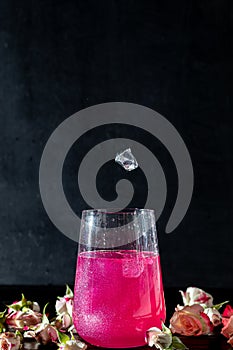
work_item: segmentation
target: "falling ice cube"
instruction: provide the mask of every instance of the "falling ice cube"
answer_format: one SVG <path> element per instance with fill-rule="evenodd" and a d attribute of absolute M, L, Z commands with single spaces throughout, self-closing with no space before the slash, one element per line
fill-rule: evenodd
<path fill-rule="evenodd" d="M 122 166 L 125 170 L 130 171 L 131 171 L 137 168 L 138 166 L 137 160 L 136 159 L 132 153 L 130 147 L 122 152 L 117 154 L 115 158 L 115 162 L 116 162 Z"/>

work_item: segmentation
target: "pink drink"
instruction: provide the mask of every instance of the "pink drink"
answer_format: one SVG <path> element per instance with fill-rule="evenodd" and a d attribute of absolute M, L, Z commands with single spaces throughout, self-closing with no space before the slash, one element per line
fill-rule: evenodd
<path fill-rule="evenodd" d="M 84 252 L 79 254 L 77 263 L 75 287 L 74 312 L 73 315 L 75 327 L 79 335 L 88 342 L 96 346 L 116 348 L 135 347 L 145 345 L 145 334 L 146 330 L 153 326 L 161 327 L 161 321 L 165 321 L 165 308 L 159 256 L 152 253 L 131 251 L 121 250 L 123 251 L 106 251 Z"/>

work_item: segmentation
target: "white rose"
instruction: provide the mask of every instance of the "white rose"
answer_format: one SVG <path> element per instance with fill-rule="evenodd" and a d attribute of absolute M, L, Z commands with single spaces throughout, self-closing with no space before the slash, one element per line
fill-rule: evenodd
<path fill-rule="evenodd" d="M 172 334 L 170 333 L 166 333 L 162 332 L 159 328 L 155 327 L 151 327 L 147 332 L 147 341 L 149 346 L 152 347 L 154 344 L 156 348 L 162 350 L 168 348 L 172 343 Z"/>
<path fill-rule="evenodd" d="M 57 314 L 59 315 L 67 313 L 72 317 L 73 303 L 73 299 L 69 299 L 64 297 L 57 300 L 55 306 Z"/>
<path fill-rule="evenodd" d="M 185 306 L 188 305 L 190 306 L 194 304 L 200 304 L 201 306 L 212 307 L 213 305 L 213 299 L 212 295 L 209 294 L 202 290 L 202 289 L 194 287 L 188 287 L 185 292 L 181 291 L 180 292 L 182 296 L 183 302 Z"/>
<path fill-rule="evenodd" d="M 0 348 L 5 350 L 9 349 L 8 348 L 13 350 L 17 350 L 20 348 L 21 344 L 21 339 L 20 335 L 16 335 L 15 333 L 11 332 L 6 332 L 1 334 L 0 335 L 0 344 L 1 342 Z M 9 345 L 10 343 L 10 347 Z"/>
<path fill-rule="evenodd" d="M 213 308 L 206 308 L 205 307 L 204 312 L 209 318 L 211 322 L 214 326 L 217 326 L 221 324 L 222 320 L 222 319 L 221 315 L 217 309 Z"/>
<path fill-rule="evenodd" d="M 64 345 L 63 343 L 58 347 L 62 350 L 85 350 L 87 347 L 88 346 L 84 343 L 80 341 L 77 341 L 73 339 L 70 339 L 72 340 L 68 340 Z"/>
<path fill-rule="evenodd" d="M 5 338 L 0 338 L 0 350 L 10 350 L 11 348 L 11 343 Z"/>

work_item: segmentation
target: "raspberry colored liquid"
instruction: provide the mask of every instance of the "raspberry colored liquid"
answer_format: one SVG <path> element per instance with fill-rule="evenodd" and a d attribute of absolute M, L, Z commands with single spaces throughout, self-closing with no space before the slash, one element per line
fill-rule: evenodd
<path fill-rule="evenodd" d="M 161 327 L 161 321 L 165 321 L 165 308 L 159 256 L 148 252 L 123 251 L 107 251 L 85 252 L 81 253 L 78 257 L 76 274 L 73 318 L 75 327 L 79 335 L 88 342 L 96 346 L 116 348 L 135 347 L 145 345 L 145 334 L 146 330 L 153 326 Z"/>

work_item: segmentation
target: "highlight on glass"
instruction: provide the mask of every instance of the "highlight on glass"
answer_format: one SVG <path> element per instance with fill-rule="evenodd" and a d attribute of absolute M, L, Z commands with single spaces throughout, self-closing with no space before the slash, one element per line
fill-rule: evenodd
<path fill-rule="evenodd" d="M 136 347 L 145 345 L 145 332 L 153 326 L 161 328 L 161 323 L 165 321 L 165 306 L 159 254 L 154 211 L 147 209 L 127 209 L 120 211 L 104 209 L 83 210 L 82 216 L 77 261 L 74 295 L 74 305 L 73 316 L 75 328 L 81 337 L 92 345 L 109 348 L 125 348 Z"/>

